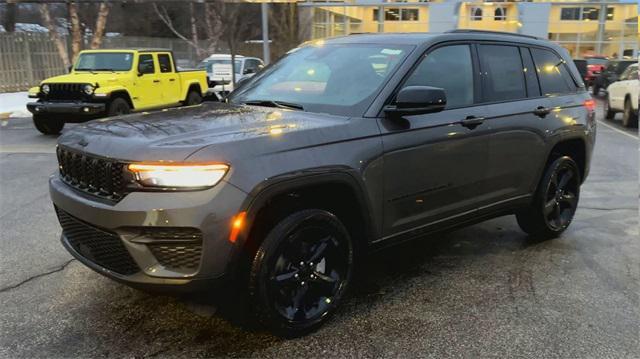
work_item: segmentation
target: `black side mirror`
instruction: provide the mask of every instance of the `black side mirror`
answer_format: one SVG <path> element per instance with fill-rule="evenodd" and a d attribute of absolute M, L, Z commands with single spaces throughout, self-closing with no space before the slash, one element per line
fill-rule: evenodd
<path fill-rule="evenodd" d="M 73 65 L 70 65 L 68 68 L 68 72 L 71 73 L 73 69 Z"/>
<path fill-rule="evenodd" d="M 255 69 L 251 68 L 246 68 L 245 70 L 244 68 L 243 74 L 247 75 L 248 74 L 254 74 L 256 72 Z"/>
<path fill-rule="evenodd" d="M 446 95 L 444 89 L 426 86 L 408 86 L 401 89 L 398 93 L 396 97 L 395 105 L 389 105 L 384 108 L 385 113 L 391 116 L 416 115 L 442 111 L 446 105 Z"/>

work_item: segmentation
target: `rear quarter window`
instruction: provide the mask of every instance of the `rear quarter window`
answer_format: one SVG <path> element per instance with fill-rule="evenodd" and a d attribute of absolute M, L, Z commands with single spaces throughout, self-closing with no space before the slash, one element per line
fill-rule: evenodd
<path fill-rule="evenodd" d="M 531 51 L 539 80 L 541 90 L 543 95 L 562 94 L 575 92 L 577 86 L 572 78 L 564 61 L 558 55 L 551 51 L 532 47 Z"/>

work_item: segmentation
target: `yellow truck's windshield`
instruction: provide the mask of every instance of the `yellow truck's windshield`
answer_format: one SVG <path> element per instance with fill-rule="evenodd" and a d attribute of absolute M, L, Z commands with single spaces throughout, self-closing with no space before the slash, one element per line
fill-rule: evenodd
<path fill-rule="evenodd" d="M 133 53 L 123 52 L 97 52 L 93 53 L 82 53 L 79 57 L 75 67 L 75 71 L 128 71 L 131 69 L 133 61 Z"/>

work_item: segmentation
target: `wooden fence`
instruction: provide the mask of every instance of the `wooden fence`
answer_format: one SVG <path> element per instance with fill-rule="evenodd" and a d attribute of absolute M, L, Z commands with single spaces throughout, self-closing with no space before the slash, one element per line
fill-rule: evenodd
<path fill-rule="evenodd" d="M 68 72 L 59 56 L 55 45 L 47 33 L 0 33 L 0 93 L 4 92 L 25 91 L 30 87 L 38 85 L 42 80 L 52 76 L 63 74 Z M 194 66 L 197 60 L 195 52 L 189 45 L 179 39 L 144 37 L 117 36 L 104 38 L 102 48 L 165 48 L 173 50 L 179 64 L 185 66 Z M 64 42 L 68 45 L 68 38 Z"/>

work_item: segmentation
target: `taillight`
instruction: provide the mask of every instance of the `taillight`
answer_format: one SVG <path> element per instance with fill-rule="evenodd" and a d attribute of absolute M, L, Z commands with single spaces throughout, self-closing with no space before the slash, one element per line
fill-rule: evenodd
<path fill-rule="evenodd" d="M 594 99 L 587 99 L 589 100 L 585 100 L 583 104 L 588 111 L 590 112 L 594 112 L 596 107 L 596 104 Z"/>

